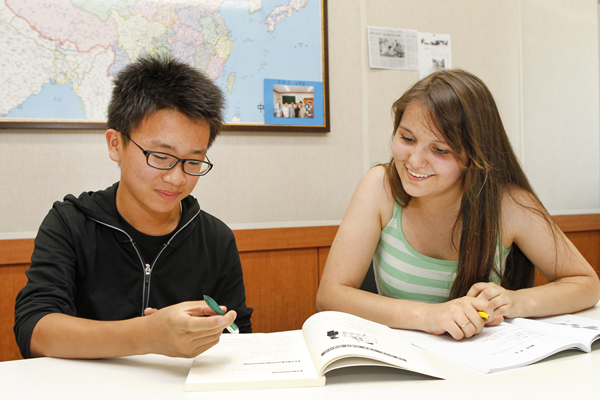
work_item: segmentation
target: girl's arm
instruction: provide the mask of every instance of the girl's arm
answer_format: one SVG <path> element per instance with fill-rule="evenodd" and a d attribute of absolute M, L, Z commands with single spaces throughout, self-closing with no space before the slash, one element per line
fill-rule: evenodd
<path fill-rule="evenodd" d="M 386 226 L 393 214 L 394 201 L 387 180 L 384 168 L 380 166 L 372 169 L 361 180 L 353 196 L 330 250 L 317 295 L 317 307 L 318 311 L 333 310 L 347 312 L 395 328 L 422 330 L 437 334 L 450 333 L 456 340 L 472 336 L 481 332 L 485 322 L 476 312 L 483 309 L 493 318 L 493 312 L 487 300 L 470 297 L 466 297 L 442 304 L 430 304 L 391 298 L 363 291 L 359 289 L 366 274 L 379 241 L 382 228 Z"/>
<path fill-rule="evenodd" d="M 545 212 L 537 200 L 529 193 L 521 189 L 513 189 L 512 194 L 504 193 L 502 208 L 502 240 L 506 248 L 514 242 L 535 266 L 551 282 L 545 285 L 514 291 L 510 291 L 490 283 L 478 283 L 471 288 L 468 295 L 486 299 L 491 301 L 497 314 L 510 318 L 517 317 L 537 317 L 576 312 L 593 306 L 600 300 L 600 283 L 597 274 L 576 248 L 558 227 L 552 228 L 544 216 Z"/>
<path fill-rule="evenodd" d="M 358 289 L 366 274 L 379 241 L 382 228 L 388 223 L 392 216 L 394 202 L 383 166 L 378 166 L 367 172 L 360 182 L 353 196 L 331 247 L 320 283 L 316 301 L 318 311 L 333 310 L 346 312 L 366 318 L 389 324 L 393 321 L 394 300 Z"/>

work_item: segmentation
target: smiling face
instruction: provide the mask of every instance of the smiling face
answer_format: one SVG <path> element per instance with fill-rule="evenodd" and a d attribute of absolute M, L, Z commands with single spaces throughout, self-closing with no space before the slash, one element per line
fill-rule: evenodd
<path fill-rule="evenodd" d="M 421 106 L 411 104 L 405 109 L 392 143 L 392 152 L 399 176 L 405 191 L 414 198 L 440 198 L 445 196 L 451 200 L 461 199 L 463 191 L 462 179 L 464 172 L 450 147 L 444 140 L 442 135 L 429 124 Z M 462 159 L 466 159 L 466 155 L 463 150 Z"/>
<path fill-rule="evenodd" d="M 191 193 L 197 183 L 198 177 L 184 173 L 181 163 L 169 170 L 159 170 L 148 165 L 144 153 L 132 143 L 124 145 L 120 132 L 109 129 L 106 134 L 111 159 L 121 164 L 121 178 L 117 193 L 117 208 L 122 217 L 138 230 L 147 234 L 155 235 L 166 234 L 176 226 L 180 215 L 180 201 Z M 146 150 L 168 153 L 182 159 L 205 159 L 211 129 L 205 123 L 196 123 L 178 111 L 162 109 L 145 118 L 136 130 L 132 131 L 131 138 Z"/>

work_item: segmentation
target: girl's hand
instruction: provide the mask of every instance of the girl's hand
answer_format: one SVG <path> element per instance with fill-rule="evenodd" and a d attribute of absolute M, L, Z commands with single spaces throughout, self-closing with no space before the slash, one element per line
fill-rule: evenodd
<path fill-rule="evenodd" d="M 426 309 L 424 322 L 422 329 L 427 332 L 439 335 L 449 333 L 454 339 L 459 340 L 472 337 L 482 332 L 485 325 L 489 322 L 489 325 L 496 325 L 502 321 L 497 322 L 497 319 L 503 317 L 496 317 L 493 308 L 489 302 L 483 298 L 471 297 L 466 296 L 443 303 L 437 304 L 430 304 Z M 484 311 L 488 316 L 488 318 L 484 318 L 477 312 Z"/>
<path fill-rule="evenodd" d="M 472 286 L 467 294 L 468 297 L 472 297 L 489 301 L 495 314 L 508 318 L 514 318 L 523 315 L 522 309 L 523 309 L 517 292 L 503 288 L 503 287 L 492 282 L 479 282 Z"/>

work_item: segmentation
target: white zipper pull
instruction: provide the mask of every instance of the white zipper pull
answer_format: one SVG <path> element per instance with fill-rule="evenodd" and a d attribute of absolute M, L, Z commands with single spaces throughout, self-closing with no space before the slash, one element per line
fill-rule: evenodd
<path fill-rule="evenodd" d="M 146 285 L 149 281 L 151 272 L 151 268 L 150 264 L 145 264 L 145 277 Z"/>

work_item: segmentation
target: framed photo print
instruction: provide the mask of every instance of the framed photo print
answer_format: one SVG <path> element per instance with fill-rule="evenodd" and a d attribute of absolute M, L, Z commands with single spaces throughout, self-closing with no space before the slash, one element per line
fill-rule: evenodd
<path fill-rule="evenodd" d="M 309 126 L 316 127 L 323 126 L 325 121 L 322 82 L 302 81 L 272 80 L 265 80 L 265 123 L 269 124 L 285 126 Z"/>

